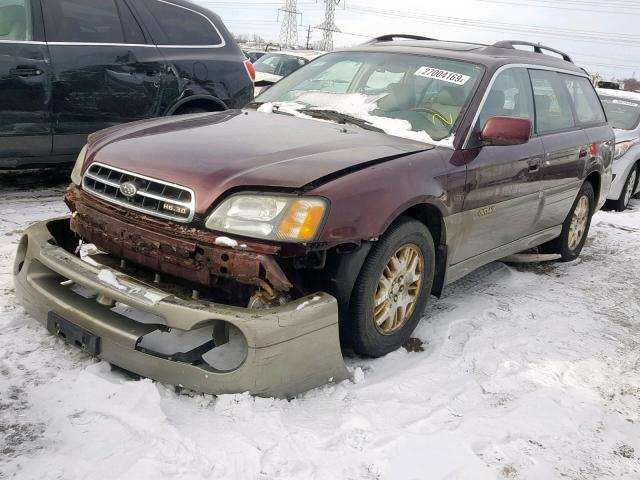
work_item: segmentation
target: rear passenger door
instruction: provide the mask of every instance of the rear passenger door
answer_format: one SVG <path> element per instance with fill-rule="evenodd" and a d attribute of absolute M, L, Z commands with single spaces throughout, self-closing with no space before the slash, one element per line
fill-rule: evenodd
<path fill-rule="evenodd" d="M 156 47 L 148 41 L 144 32 L 128 6 L 121 0 L 43 0 L 46 34 L 53 67 L 53 152 L 59 154 L 75 153 L 84 145 L 88 134 L 116 124 L 158 116 L 161 112 L 162 93 L 161 89 L 164 70 L 164 62 Z"/>
<path fill-rule="evenodd" d="M 542 170 L 542 182 L 543 202 L 542 213 L 538 225 L 538 231 L 561 225 L 568 214 L 582 182 L 583 168 L 589 154 L 589 143 L 585 133 L 576 122 L 571 97 L 561 74 L 554 71 L 531 69 L 530 73 L 536 109 L 536 132 L 542 140 L 545 152 Z"/>
<path fill-rule="evenodd" d="M 164 57 L 170 74 L 166 77 L 166 88 L 165 97 L 172 99 L 182 99 L 189 96 L 201 95 L 217 100 L 221 109 L 243 107 L 253 99 L 253 83 L 248 74 L 242 61 L 244 57 L 238 46 L 232 41 L 227 43 L 224 38 L 232 38 L 223 23 L 214 15 L 210 14 L 211 18 L 198 11 L 196 5 L 192 8 L 163 0 L 138 0 L 134 2 L 128 1 L 143 18 L 153 40 Z"/>
<path fill-rule="evenodd" d="M 49 55 L 44 40 L 39 1 L 25 0 L 0 0 L 0 160 L 0 166 L 14 166 L 17 158 L 48 156 L 51 151 L 51 92 Z"/>

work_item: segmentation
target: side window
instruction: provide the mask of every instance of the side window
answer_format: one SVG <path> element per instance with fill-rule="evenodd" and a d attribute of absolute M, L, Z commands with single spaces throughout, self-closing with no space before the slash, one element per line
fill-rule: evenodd
<path fill-rule="evenodd" d="M 578 123 L 585 125 L 603 123 L 607 121 L 601 105 L 593 88 L 587 78 L 563 74 L 561 75 L 572 99 L 575 110 Z"/>
<path fill-rule="evenodd" d="M 279 74 L 279 71 L 282 58 L 280 55 L 273 55 L 271 56 L 266 56 L 259 60 L 256 64 L 256 70 L 260 72 L 271 74 Z"/>
<path fill-rule="evenodd" d="M 30 0 L 0 0 L 0 40 L 27 41 L 32 40 L 32 28 Z"/>
<path fill-rule="evenodd" d="M 117 0 L 117 5 L 120 15 L 121 22 L 124 30 L 125 38 L 127 44 L 146 44 L 147 42 L 140 26 L 131 11 L 128 5 L 127 6 L 123 0 Z"/>
<path fill-rule="evenodd" d="M 552 71 L 538 70 L 529 70 L 533 89 L 536 112 L 536 131 L 539 133 L 544 133 L 573 128 L 575 125 L 571 103 L 571 98 L 558 73 Z"/>
<path fill-rule="evenodd" d="M 125 39 L 115 0 L 47 0 L 43 5 L 45 12 L 45 23 L 47 35 L 47 41 L 52 42 L 99 43 L 124 43 Z"/>
<path fill-rule="evenodd" d="M 169 45 L 180 46 L 218 46 L 224 44 L 220 34 L 208 18 L 196 11 L 161 0 L 145 0 L 145 4 L 162 30 L 166 37 Z"/>
<path fill-rule="evenodd" d="M 533 100 L 530 81 L 527 71 L 523 68 L 509 68 L 499 74 L 492 86 L 486 99 L 479 117 L 478 128 L 481 130 L 488 119 L 494 116 L 507 116 L 530 119 L 532 127 L 534 123 L 534 111 Z"/>

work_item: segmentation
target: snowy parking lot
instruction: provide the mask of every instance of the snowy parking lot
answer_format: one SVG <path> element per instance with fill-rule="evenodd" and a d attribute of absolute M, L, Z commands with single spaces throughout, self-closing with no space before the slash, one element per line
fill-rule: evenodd
<path fill-rule="evenodd" d="M 515 267 L 496 262 L 448 287 L 440 300 L 433 299 L 414 336 L 424 342 L 420 351 L 401 350 L 377 360 L 346 357 L 354 379 L 318 389 L 288 401 L 237 395 L 214 396 L 175 391 L 173 387 L 135 379 L 62 343 L 24 313 L 14 297 L 11 275 L 12 258 L 22 230 L 32 222 L 67 212 L 62 200 L 65 179 L 45 175 L 46 181 L 3 175 L 0 184 L 0 478 L 39 479 L 330 479 L 640 479 L 640 200 L 624 213 L 601 212 L 594 218 L 590 236 L 580 259 L 570 264 L 551 263 Z"/>

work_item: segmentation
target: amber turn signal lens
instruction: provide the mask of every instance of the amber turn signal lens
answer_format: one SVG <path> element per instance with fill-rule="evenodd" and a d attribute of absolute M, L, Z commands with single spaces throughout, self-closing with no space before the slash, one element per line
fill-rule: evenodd
<path fill-rule="evenodd" d="M 325 203 L 319 199 L 300 199 L 292 202 L 285 216 L 281 222 L 278 231 L 280 237 L 284 239 L 293 240 L 301 242 L 309 241 L 313 240 L 316 236 L 323 220 L 326 208 Z"/>

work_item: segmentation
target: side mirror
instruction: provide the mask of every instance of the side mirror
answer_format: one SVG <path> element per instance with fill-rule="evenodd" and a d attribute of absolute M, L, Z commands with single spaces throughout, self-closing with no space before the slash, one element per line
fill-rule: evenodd
<path fill-rule="evenodd" d="M 479 135 L 483 145 L 502 146 L 526 144 L 529 141 L 531 132 L 531 122 L 527 119 L 512 117 L 495 116 L 488 119 Z"/>

